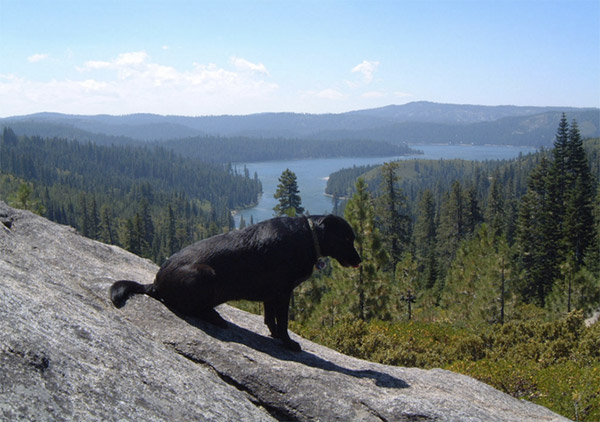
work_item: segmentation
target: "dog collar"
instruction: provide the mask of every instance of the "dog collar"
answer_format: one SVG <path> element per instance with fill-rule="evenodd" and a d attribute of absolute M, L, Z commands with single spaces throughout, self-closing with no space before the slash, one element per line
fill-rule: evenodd
<path fill-rule="evenodd" d="M 308 225 L 309 225 L 312 237 L 316 255 L 317 262 L 322 257 L 318 238 L 316 232 L 315 228 L 314 223 L 312 220 L 307 217 Z"/>

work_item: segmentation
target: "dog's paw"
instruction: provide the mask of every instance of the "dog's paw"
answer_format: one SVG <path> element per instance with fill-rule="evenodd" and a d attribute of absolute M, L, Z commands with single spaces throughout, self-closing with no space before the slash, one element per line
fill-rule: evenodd
<path fill-rule="evenodd" d="M 286 339 L 288 340 L 284 340 L 283 343 L 284 347 L 289 350 L 295 352 L 299 352 L 302 350 L 300 344 L 290 339 Z"/>
<path fill-rule="evenodd" d="M 211 310 L 205 311 L 200 314 L 200 318 L 207 322 L 208 322 L 220 328 L 224 328 L 224 329 L 228 328 L 228 324 L 226 320 L 221 317 L 219 313 L 216 310 L 212 309 Z"/>

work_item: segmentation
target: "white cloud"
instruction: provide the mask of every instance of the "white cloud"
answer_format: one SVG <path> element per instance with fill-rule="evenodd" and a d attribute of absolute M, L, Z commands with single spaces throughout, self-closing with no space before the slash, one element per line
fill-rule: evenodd
<path fill-rule="evenodd" d="M 11 101 L 0 101 L 0 116 L 6 116 L 44 111 L 85 114 L 107 113 L 112 114 L 123 114 L 139 112 L 192 115 L 209 114 L 252 112 L 259 110 L 261 105 L 272 99 L 273 93 L 279 89 L 278 85 L 267 79 L 268 73 L 262 64 L 256 65 L 241 58 L 226 69 L 213 63 L 205 64 L 194 63 L 191 69 L 185 70 L 155 62 L 145 51 L 119 54 L 116 58 L 108 60 L 89 60 L 76 69 L 84 76 L 79 80 L 66 79 L 46 81 L 34 81 L 10 75 L 0 75 L 0 98 L 11 98 Z"/>
<path fill-rule="evenodd" d="M 266 75 L 270 75 L 267 70 L 263 63 L 256 64 L 249 61 L 245 59 L 233 56 L 229 61 L 238 69 L 244 71 L 250 71 L 255 72 L 262 73 Z"/>
<path fill-rule="evenodd" d="M 373 75 L 380 63 L 377 61 L 370 61 L 364 60 L 363 62 L 353 68 L 352 71 L 353 73 L 358 72 L 362 74 L 366 83 L 370 83 L 373 79 Z"/>
<path fill-rule="evenodd" d="M 111 61 L 89 61 L 85 62 L 84 67 L 79 69 L 80 70 L 109 69 L 122 71 L 138 65 L 143 65 L 148 57 L 147 53 L 142 51 L 140 52 L 136 52 L 119 54 L 117 58 Z"/>
<path fill-rule="evenodd" d="M 33 54 L 27 58 L 28 62 L 32 63 L 36 63 L 47 59 L 50 56 L 47 54 Z"/>

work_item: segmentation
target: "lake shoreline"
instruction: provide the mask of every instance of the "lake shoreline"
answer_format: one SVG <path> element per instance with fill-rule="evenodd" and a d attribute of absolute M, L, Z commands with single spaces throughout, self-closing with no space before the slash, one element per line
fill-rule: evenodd
<path fill-rule="evenodd" d="M 445 144 L 441 145 L 421 144 L 410 144 L 422 149 L 422 154 L 395 156 L 359 157 L 283 160 L 257 162 L 237 163 L 236 166 L 246 166 L 249 171 L 257 174 L 263 186 L 263 192 L 256 206 L 235 211 L 234 218 L 237 227 L 242 216 L 247 223 L 252 218 L 256 222 L 272 218 L 274 213 L 273 208 L 277 202 L 273 195 L 276 190 L 278 179 L 283 171 L 288 168 L 296 174 L 298 185 L 303 207 L 313 215 L 330 213 L 333 208 L 333 196 L 325 192 L 327 184 L 327 177 L 331 174 L 342 169 L 370 165 L 380 165 L 386 162 L 392 161 L 418 159 L 416 160 L 462 159 L 471 161 L 500 160 L 516 158 L 522 153 L 534 152 L 536 148 L 520 146 L 501 145 L 487 146 L 464 144 Z"/>

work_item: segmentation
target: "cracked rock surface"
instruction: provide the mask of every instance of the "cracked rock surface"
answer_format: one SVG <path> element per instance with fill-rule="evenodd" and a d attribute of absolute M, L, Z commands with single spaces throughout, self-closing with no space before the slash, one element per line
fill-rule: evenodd
<path fill-rule="evenodd" d="M 157 269 L 156 265 L 118 248 L 83 238 L 70 228 L 53 223 L 27 212 L 12 209 L 0 201 L 0 375 L 0 420 L 53 420 L 220 421 L 561 421 L 568 420 L 540 406 L 513 398 L 471 378 L 443 370 L 427 370 L 386 366 L 349 357 L 293 335 L 304 349 L 298 353 L 287 351 L 271 338 L 260 317 L 223 305 L 217 309 L 231 324 L 225 331 L 200 321 L 182 319 L 148 296 L 134 296 L 123 309 L 115 309 L 108 299 L 108 288 L 115 279 L 129 279 L 151 284 Z"/>

